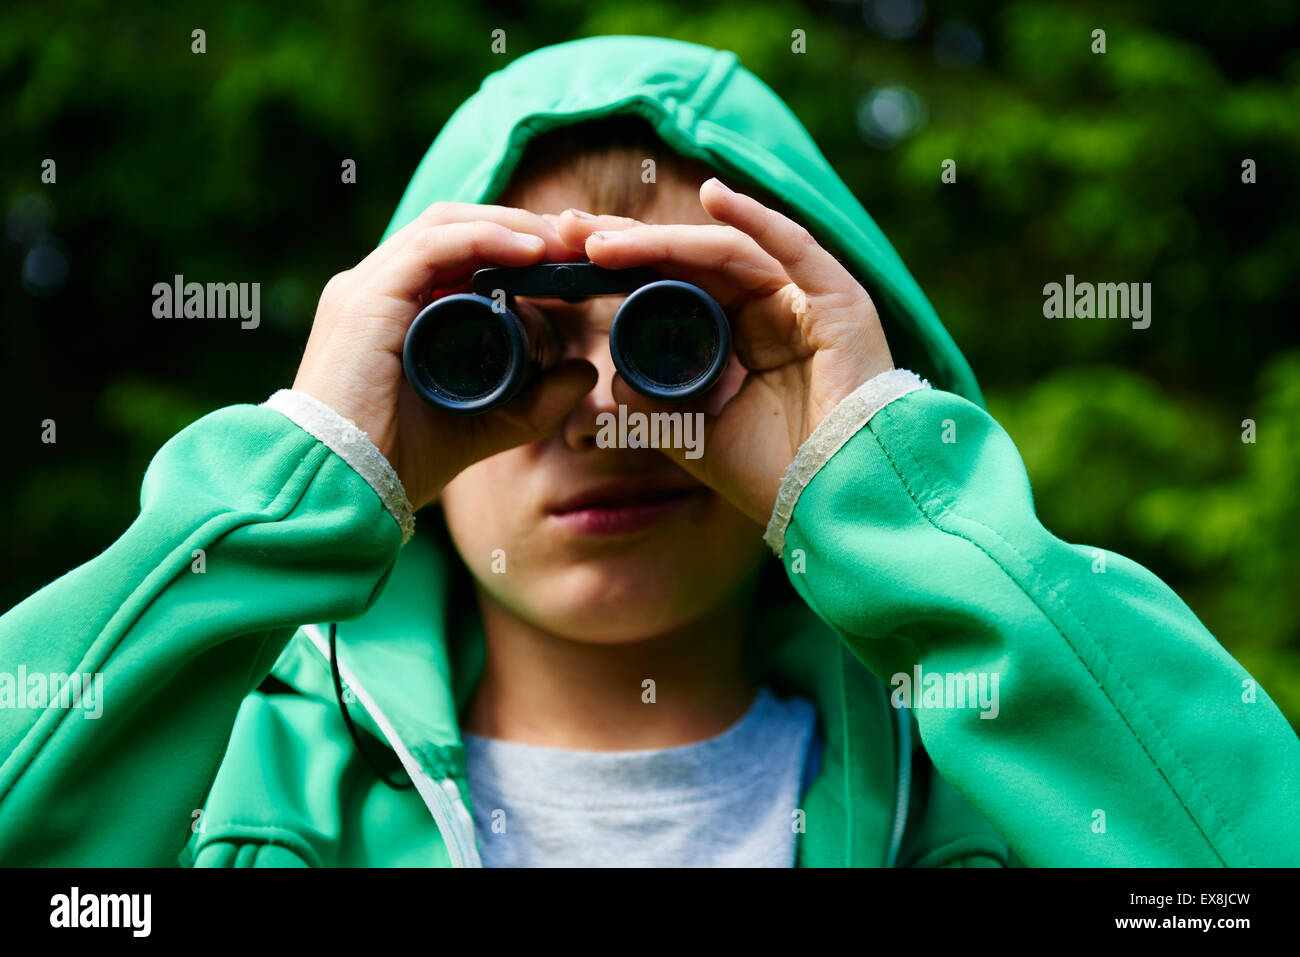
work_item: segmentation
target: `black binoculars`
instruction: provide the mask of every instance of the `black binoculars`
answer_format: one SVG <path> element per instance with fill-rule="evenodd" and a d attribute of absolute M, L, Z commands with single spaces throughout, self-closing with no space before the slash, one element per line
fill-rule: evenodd
<path fill-rule="evenodd" d="M 404 341 L 403 366 L 408 381 L 423 400 L 442 411 L 463 415 L 476 415 L 509 401 L 528 385 L 552 352 L 553 330 L 546 324 L 521 317 L 514 296 L 553 297 L 576 303 L 591 296 L 628 294 L 615 315 L 609 332 L 609 347 L 615 367 L 628 385 L 640 394 L 661 401 L 685 401 L 706 392 L 721 376 L 731 352 L 728 322 L 720 305 L 697 285 L 663 278 L 648 268 L 609 270 L 586 261 L 479 269 L 471 278 L 472 293 L 447 294 L 426 306 L 413 320 Z"/>

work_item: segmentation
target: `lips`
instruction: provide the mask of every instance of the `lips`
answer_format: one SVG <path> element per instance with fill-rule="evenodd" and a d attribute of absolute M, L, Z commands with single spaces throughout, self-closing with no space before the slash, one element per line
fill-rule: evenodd
<path fill-rule="evenodd" d="M 548 508 L 547 513 L 559 524 L 575 532 L 598 535 L 626 534 L 653 526 L 689 502 L 705 494 L 706 490 L 701 484 L 639 480 L 625 480 L 593 487 L 575 494 Z"/>
<path fill-rule="evenodd" d="M 548 509 L 551 514 L 562 514 L 589 509 L 633 505 L 672 497 L 699 490 L 701 486 L 694 483 L 688 484 L 679 482 L 653 481 L 630 479 L 596 486 L 575 494 Z"/>

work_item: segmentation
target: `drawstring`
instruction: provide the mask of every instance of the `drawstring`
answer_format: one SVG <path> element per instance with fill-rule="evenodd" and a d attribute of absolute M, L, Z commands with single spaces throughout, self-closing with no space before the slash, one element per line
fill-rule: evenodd
<path fill-rule="evenodd" d="M 337 625 L 331 621 L 329 628 L 329 654 L 334 687 L 342 716 L 357 749 L 372 767 L 380 779 L 391 788 L 399 791 L 414 788 L 414 783 L 410 781 L 404 784 L 392 781 L 373 759 L 363 745 L 358 732 L 348 712 L 343 699 L 341 676 L 339 670 L 336 646 Z"/>

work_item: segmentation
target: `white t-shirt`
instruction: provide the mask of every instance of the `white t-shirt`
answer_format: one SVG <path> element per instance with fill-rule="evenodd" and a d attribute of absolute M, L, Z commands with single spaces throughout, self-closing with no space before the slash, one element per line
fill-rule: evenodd
<path fill-rule="evenodd" d="M 803 698 L 779 699 L 762 687 L 747 712 L 730 729 L 710 739 L 668 749 L 596 752 L 540 747 L 464 734 L 472 805 L 484 867 L 573 866 L 701 866 L 794 867 L 797 835 L 795 814 L 807 781 L 816 773 L 819 748 L 813 747 L 816 725 L 815 705 Z"/>

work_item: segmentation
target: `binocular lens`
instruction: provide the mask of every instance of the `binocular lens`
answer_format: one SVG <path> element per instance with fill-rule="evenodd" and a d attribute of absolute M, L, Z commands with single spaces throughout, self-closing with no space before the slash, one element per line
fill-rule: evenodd
<path fill-rule="evenodd" d="M 446 411 L 474 413 L 508 399 L 526 375 L 527 338 L 518 319 L 510 312 L 494 313 L 491 300 L 473 294 L 459 294 L 444 297 L 424 309 L 411 325 L 403 355 L 407 378 L 418 391 Z"/>
<path fill-rule="evenodd" d="M 611 354 L 621 375 L 636 391 L 651 397 L 667 400 L 683 400 L 700 394 L 715 382 L 727 360 L 730 346 L 727 322 L 716 302 L 695 286 L 665 279 L 641 288 L 629 296 L 616 317 L 610 333 Z"/>
<path fill-rule="evenodd" d="M 450 394 L 466 398 L 476 398 L 489 392 L 498 385 L 506 372 L 509 356 L 509 344 L 505 326 L 499 317 L 483 310 L 473 303 L 461 303 L 441 317 L 425 343 L 424 360 L 431 376 Z"/>
<path fill-rule="evenodd" d="M 656 309 L 654 313 L 634 314 L 622 327 L 624 357 L 640 374 L 653 381 L 665 384 L 678 384 L 693 381 L 705 372 L 716 350 L 711 327 L 705 320 L 703 308 L 697 304 L 680 303 L 671 308 Z"/>

